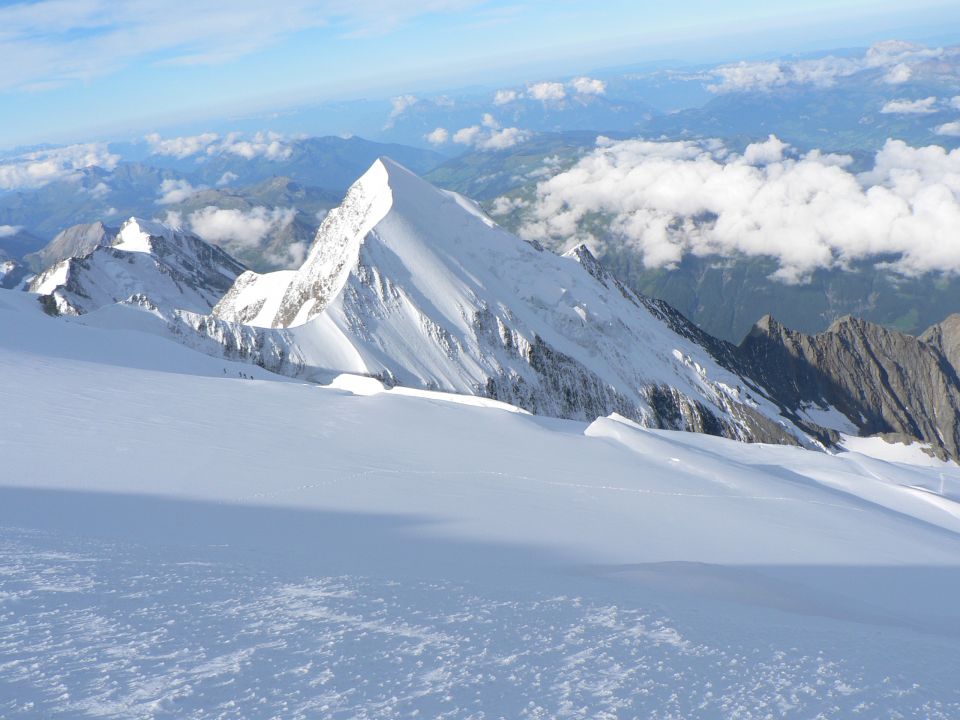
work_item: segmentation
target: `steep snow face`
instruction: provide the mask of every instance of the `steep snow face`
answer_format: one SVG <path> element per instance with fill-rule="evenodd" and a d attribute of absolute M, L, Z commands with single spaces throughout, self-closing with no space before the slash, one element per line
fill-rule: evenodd
<path fill-rule="evenodd" d="M 290 326 L 303 324 L 323 311 L 331 301 L 341 293 L 351 273 L 356 267 L 360 246 L 366 237 L 391 209 L 392 197 L 386 161 L 378 160 L 353 186 L 342 204 L 328 214 L 318 232 L 317 238 L 306 261 L 283 295 L 279 310 L 272 324 L 279 326 Z"/>
<path fill-rule="evenodd" d="M 262 275 L 251 271 L 246 271 L 236 279 L 233 285 L 220 301 L 214 309 L 214 313 L 222 320 L 250 325 L 257 327 L 270 327 L 278 311 L 287 289 L 297 275 L 297 271 L 279 271 Z"/>
<path fill-rule="evenodd" d="M 797 438 L 766 399 L 714 359 L 696 340 L 674 331 L 654 302 L 631 293 L 606 274 L 584 247 L 560 258 L 497 227 L 471 200 L 435 188 L 389 159 L 381 159 L 350 189 L 342 205 L 330 213 L 322 225 L 307 261 L 294 275 L 245 275 L 216 308 L 214 314 L 223 319 L 289 329 L 309 367 L 372 375 L 392 384 L 488 396 L 543 414 L 590 419 L 616 412 L 649 426 L 696 430 L 742 439 L 797 442 Z"/>
<path fill-rule="evenodd" d="M 122 226 L 111 246 L 99 246 L 81 257 L 72 257 L 56 264 L 36 277 L 27 289 L 50 299 L 45 303 L 48 310 L 62 314 L 79 315 L 112 303 L 130 301 L 145 302 L 166 312 L 178 309 L 207 314 L 245 268 L 222 250 L 206 243 L 195 236 L 175 231 L 162 224 L 132 218 Z"/>

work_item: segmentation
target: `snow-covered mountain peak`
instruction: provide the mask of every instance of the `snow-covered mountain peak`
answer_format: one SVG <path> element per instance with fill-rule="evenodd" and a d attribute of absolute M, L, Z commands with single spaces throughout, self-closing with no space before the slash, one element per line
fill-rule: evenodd
<path fill-rule="evenodd" d="M 350 188 L 340 206 L 328 213 L 320 227 L 310 253 L 281 300 L 278 313 L 270 324 L 281 326 L 290 326 L 303 324 L 323 311 L 329 302 L 342 290 L 351 269 L 356 265 L 360 246 L 365 237 L 390 209 L 393 203 L 393 195 L 390 185 L 390 169 L 398 166 L 391 161 L 379 159 Z"/>
<path fill-rule="evenodd" d="M 389 383 L 492 397 L 543 414 L 591 419 L 616 412 L 654 426 L 698 429 L 743 438 L 790 441 L 795 431 L 782 425 L 776 408 L 744 387 L 744 382 L 711 354 L 684 325 L 655 302 L 632 293 L 605 272 L 585 246 L 562 258 L 501 229 L 472 201 L 433 186 L 385 157 L 377 161 L 349 190 L 342 205 L 329 213 L 302 268 L 292 273 L 244 274 L 213 310 L 218 319 L 288 330 L 308 368 L 375 376 Z"/>
<path fill-rule="evenodd" d="M 162 238 L 170 241 L 175 235 L 174 230 L 168 226 L 159 222 L 140 219 L 133 217 L 123 223 L 112 245 L 118 249 L 130 252 L 153 252 L 152 238 Z"/>
<path fill-rule="evenodd" d="M 105 305 L 126 301 L 132 297 L 146 299 L 163 312 L 181 309 L 207 314 L 245 268 L 225 252 L 193 235 L 177 231 L 159 222 L 131 218 L 123 224 L 111 243 L 99 245 L 79 256 L 64 259 L 37 276 L 30 284 L 29 290 L 47 298 L 46 307 L 52 312 L 75 315 L 89 312 Z"/>

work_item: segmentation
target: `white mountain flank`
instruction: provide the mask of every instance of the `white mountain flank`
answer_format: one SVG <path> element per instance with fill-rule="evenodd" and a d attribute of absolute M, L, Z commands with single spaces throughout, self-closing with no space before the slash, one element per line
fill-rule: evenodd
<path fill-rule="evenodd" d="M 304 366 L 315 371 L 375 376 L 388 384 L 487 396 L 545 415 L 591 419 L 617 412 L 646 426 L 702 431 L 739 439 L 796 442 L 803 439 L 764 396 L 714 358 L 691 326 L 665 305 L 633 293 L 609 276 L 582 245 L 561 258 L 498 227 L 471 200 L 436 188 L 389 159 L 379 159 L 349 190 L 342 204 L 325 218 L 306 262 L 298 271 L 265 274 L 243 273 L 212 312 L 221 321 L 285 330 Z M 192 318 L 192 324 L 209 334 L 228 335 L 237 331 L 210 318 Z"/>

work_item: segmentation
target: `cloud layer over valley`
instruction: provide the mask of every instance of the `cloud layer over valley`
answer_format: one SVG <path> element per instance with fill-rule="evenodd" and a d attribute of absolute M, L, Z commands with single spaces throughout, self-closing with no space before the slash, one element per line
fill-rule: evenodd
<path fill-rule="evenodd" d="M 599 137 L 596 148 L 569 168 L 538 184 L 533 201 L 500 199 L 493 212 L 519 209 L 523 218 L 521 234 L 528 239 L 549 240 L 553 246 L 585 242 L 596 247 L 606 242 L 608 233 L 638 248 L 647 267 L 672 266 L 686 254 L 768 256 L 779 261 L 778 280 L 801 283 L 817 268 L 845 267 L 858 260 L 881 258 L 897 271 L 908 276 L 931 272 L 960 273 L 960 149 L 949 152 L 940 146 L 914 147 L 892 139 L 875 155 L 873 169 L 859 174 L 851 171 L 852 157 L 814 151 L 800 155 L 773 135 L 766 142 L 750 144 L 742 153 L 734 153 L 719 141 L 654 142 L 642 140 L 614 141 Z"/>

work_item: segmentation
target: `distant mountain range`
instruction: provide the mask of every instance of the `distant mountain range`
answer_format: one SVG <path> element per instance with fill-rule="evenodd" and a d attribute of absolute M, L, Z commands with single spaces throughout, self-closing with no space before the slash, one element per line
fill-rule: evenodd
<path fill-rule="evenodd" d="M 893 136 L 916 146 L 956 148 L 960 142 L 960 50 L 887 41 L 868 49 L 849 49 L 813 55 L 695 67 L 668 63 L 601 70 L 584 76 L 537 80 L 504 88 L 474 88 L 380 101 L 322 104 L 278 117 L 276 127 L 287 135 L 262 131 L 263 118 L 237 121 L 235 128 L 166 139 L 152 133 L 144 139 L 107 145 L 113 163 L 87 165 L 51 175 L 44 185 L 0 189 L 0 226 L 16 230 L 0 236 L 4 285 L 16 285 L 72 252 L 74 239 L 58 236 L 74 226 L 100 222 L 113 229 L 131 216 L 162 222 L 218 245 L 256 272 L 299 269 L 325 213 L 338 205 L 348 187 L 379 155 L 388 156 L 439 186 L 478 200 L 506 228 L 519 233 L 523 224 L 516 208 L 535 197 L 539 183 L 569 169 L 596 149 L 599 134 L 615 140 L 644 137 L 658 141 L 701 139 L 704 143 L 719 142 L 732 154 L 774 133 L 797 154 L 812 150 L 843 153 L 851 174 L 871 169 L 877 149 Z M 779 266 L 767 256 L 731 253 L 689 254 L 666 266 L 647 267 L 642 251 L 611 228 L 611 217 L 599 211 L 587 215 L 585 231 L 597 240 L 590 246 L 603 265 L 634 291 L 667 301 L 709 334 L 739 343 L 761 313 L 770 313 L 795 329 L 815 334 L 848 313 L 915 335 L 960 308 L 960 282 L 956 274 L 900 273 L 885 266 L 897 257 L 881 255 L 811 272 L 801 283 L 788 284 L 773 276 Z M 294 124 L 312 117 L 320 128 L 323 114 L 376 137 L 300 137 Z M 4 154 L 0 164 L 18 163 L 26 155 L 57 150 L 46 146 Z M 580 242 L 569 235 L 541 242 L 560 253 Z"/>

